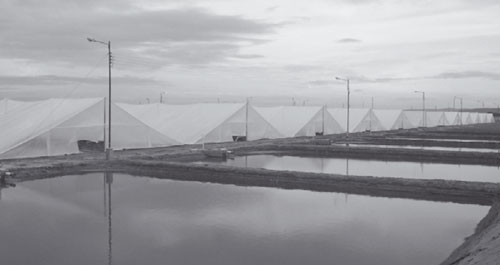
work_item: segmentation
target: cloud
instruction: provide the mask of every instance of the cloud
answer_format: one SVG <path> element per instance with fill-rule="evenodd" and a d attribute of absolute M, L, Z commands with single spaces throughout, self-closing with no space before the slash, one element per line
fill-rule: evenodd
<path fill-rule="evenodd" d="M 389 83 L 394 82 L 413 81 L 418 80 L 441 79 L 457 79 L 478 78 L 490 80 L 500 80 L 500 73 L 487 72 L 477 71 L 463 71 L 461 72 L 447 72 L 429 76 L 401 77 L 374 78 L 370 78 L 362 76 L 350 76 L 349 78 L 351 82 L 362 83 Z M 306 84 L 311 85 L 321 86 L 330 85 L 339 82 L 334 80 L 319 79 L 307 82 Z"/>
<path fill-rule="evenodd" d="M 51 0 L 52 10 L 48 10 L 41 4 L 36 5 L 35 1 L 22 4 L 15 2 L 0 4 L 3 16 L 1 25 L 2 35 L 0 42 L 0 58 L 25 59 L 37 62 L 69 64 L 73 65 L 92 64 L 97 52 L 106 53 L 106 48 L 86 41 L 86 37 L 92 37 L 104 41 L 111 40 L 112 52 L 117 55 L 142 57 L 150 54 L 151 47 L 162 50 L 156 54 L 164 56 L 159 58 L 145 58 L 149 60 L 157 59 L 155 63 L 175 63 L 202 64 L 239 56 L 239 50 L 246 45 L 257 45 L 267 41 L 262 37 L 272 34 L 279 25 L 233 15 L 219 15 L 202 8 L 188 8 L 150 11 L 131 8 L 129 4 L 117 4 L 117 9 L 108 9 L 107 5 L 98 4 L 102 1 L 91 1 L 87 6 L 79 4 L 81 1 L 61 1 Z"/>
<path fill-rule="evenodd" d="M 235 55 L 231 56 L 234 58 L 241 59 L 252 59 L 263 58 L 264 56 L 256 54 L 237 54 L 239 55 Z"/>
<path fill-rule="evenodd" d="M 321 86 L 329 85 L 333 83 L 333 81 L 331 80 L 315 80 L 307 82 L 308 85 Z"/>
<path fill-rule="evenodd" d="M 358 43 L 362 42 L 361 40 L 352 38 L 345 38 L 337 40 L 338 43 Z"/>
<path fill-rule="evenodd" d="M 42 75 L 40 76 L 0 76 L 0 82 L 4 88 L 6 86 L 31 85 L 65 85 L 81 83 L 92 84 L 103 84 L 108 82 L 108 77 L 90 77 L 86 78 L 82 77 L 62 76 L 50 75 Z M 124 76 L 122 77 L 113 77 L 113 82 L 119 83 L 138 84 L 158 84 L 156 80 L 133 77 L 129 76 Z"/>
<path fill-rule="evenodd" d="M 477 71 L 463 71 L 459 72 L 447 72 L 434 75 L 418 77 L 410 77 L 388 78 L 383 78 L 368 80 L 364 80 L 367 82 L 379 82 L 377 83 L 404 81 L 416 80 L 435 79 L 459 79 L 478 78 L 490 80 L 500 80 L 500 73 L 487 72 Z"/>
<path fill-rule="evenodd" d="M 52 97 L 102 97 L 107 96 L 108 88 L 108 77 L 80 77 L 49 75 L 27 76 L 8 76 L 4 75 L 0 77 L 0 92 L 3 98 L 30 99 L 36 99 Z M 132 99 L 141 99 L 156 96 L 167 88 L 172 88 L 172 84 L 168 82 L 145 78 L 140 78 L 132 76 L 115 76 L 112 80 L 112 85 L 114 88 L 114 99 L 120 101 L 126 101 Z"/>
<path fill-rule="evenodd" d="M 500 73 L 487 72 L 477 71 L 464 71 L 462 72 L 450 72 L 442 73 L 438 75 L 432 77 L 430 78 L 439 79 L 455 79 L 474 78 L 481 78 L 493 80 L 500 80 Z"/>

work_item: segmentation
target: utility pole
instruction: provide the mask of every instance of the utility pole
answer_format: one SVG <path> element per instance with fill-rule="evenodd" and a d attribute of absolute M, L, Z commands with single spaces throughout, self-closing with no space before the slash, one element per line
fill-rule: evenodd
<path fill-rule="evenodd" d="M 325 117 L 326 105 L 323 105 L 322 112 L 322 135 L 325 135 Z"/>
<path fill-rule="evenodd" d="M 109 120 L 108 139 L 109 137 L 108 146 L 107 157 L 108 161 L 110 159 L 111 151 L 111 145 L 112 125 L 111 127 L 112 121 L 111 116 L 112 112 L 111 111 L 112 98 L 111 79 L 111 74 L 112 60 L 111 47 L 111 43 L 112 42 L 108 41 L 108 78 L 109 96 L 108 94 L 109 100 L 108 105 L 109 111 L 108 109 L 109 115 Z"/>
<path fill-rule="evenodd" d="M 107 45 L 108 51 L 108 104 L 108 118 L 109 116 L 108 123 L 108 147 L 106 151 L 106 159 L 109 160 L 111 155 L 111 132 L 112 134 L 111 127 L 112 122 L 111 115 L 112 101 L 111 76 L 112 58 L 111 47 L 111 43 L 110 41 L 106 42 L 98 40 L 91 38 L 87 38 L 88 41 L 91 42 L 99 43 L 105 45 Z"/>
<path fill-rule="evenodd" d="M 247 96 L 246 101 L 245 118 L 245 137 L 246 139 L 244 140 L 248 141 L 249 140 L 248 137 L 248 125 L 249 109 L 249 99 Z"/>
<path fill-rule="evenodd" d="M 462 121 L 463 113 L 463 98 L 460 98 L 460 124 L 463 125 L 463 119 Z"/>
<path fill-rule="evenodd" d="M 345 81 L 347 85 L 347 119 L 346 124 L 347 122 L 346 134 L 347 142 L 349 142 L 349 133 L 350 107 L 350 85 L 349 87 L 350 80 L 346 78 L 346 79 L 338 77 L 335 77 L 336 81 L 337 80 Z M 348 143 L 347 144 L 348 146 Z"/>
<path fill-rule="evenodd" d="M 426 118 L 425 101 L 425 92 L 423 91 L 415 91 L 415 93 L 422 93 L 422 98 L 423 102 L 422 111 L 423 112 L 422 115 L 422 126 L 425 127 L 426 127 Z"/>
<path fill-rule="evenodd" d="M 460 119 L 459 118 L 460 125 L 463 125 L 462 114 L 463 116 L 463 107 L 462 102 L 463 104 L 463 98 L 461 97 L 454 96 L 453 105 L 455 110 L 455 101 L 456 99 L 460 99 L 460 111 L 459 115 Z"/>

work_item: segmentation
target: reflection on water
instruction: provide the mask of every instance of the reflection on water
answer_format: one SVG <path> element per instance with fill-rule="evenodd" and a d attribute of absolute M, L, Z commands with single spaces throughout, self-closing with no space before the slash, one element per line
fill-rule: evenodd
<path fill-rule="evenodd" d="M 105 174 L 104 172 L 104 177 L 105 183 L 107 187 L 107 191 L 108 196 L 106 201 L 106 186 L 104 190 L 105 198 L 105 207 L 107 204 L 108 230 L 108 265 L 112 265 L 112 211 L 111 204 L 112 206 L 111 193 L 111 188 L 113 180 L 113 173 L 107 172 Z"/>
<path fill-rule="evenodd" d="M 428 137 L 422 138 L 401 137 L 388 137 L 384 139 L 391 140 L 410 140 L 427 141 L 454 142 L 475 143 L 500 143 L 500 141 L 496 140 L 475 139 L 461 139 L 457 138 L 457 139 L 431 138 L 426 138 Z M 447 137 L 453 137 L 453 135 L 447 135 Z"/>
<path fill-rule="evenodd" d="M 338 158 L 319 158 L 287 156 L 255 155 L 255 156 L 237 157 L 233 160 L 228 160 L 224 163 L 231 166 L 263 168 L 268 169 L 337 174 L 368 176 L 399 177 L 404 178 L 431 179 L 441 179 L 471 181 L 486 182 L 500 182 L 500 167 L 473 165 L 461 165 L 411 162 L 392 161 L 390 162 L 354 159 Z"/>
<path fill-rule="evenodd" d="M 468 152 L 472 152 L 493 153 L 500 153 L 500 149 L 477 148 L 454 147 L 449 147 L 429 146 L 407 145 L 389 145 L 367 144 L 350 144 L 351 147 L 361 147 L 384 148 L 394 148 L 411 149 L 430 150 L 445 151 Z M 338 144 L 334 144 L 334 146 L 344 146 L 339 144 Z"/>
<path fill-rule="evenodd" d="M 5 189 L 0 204 L 0 255 L 3 264 L 172 264 L 371 264 L 437 264 L 448 256 L 471 233 L 478 222 L 488 211 L 488 207 L 350 195 L 348 201 L 343 194 L 224 185 L 164 180 L 116 174 L 106 175 L 100 174 L 71 176 L 20 183 L 16 188 Z"/>

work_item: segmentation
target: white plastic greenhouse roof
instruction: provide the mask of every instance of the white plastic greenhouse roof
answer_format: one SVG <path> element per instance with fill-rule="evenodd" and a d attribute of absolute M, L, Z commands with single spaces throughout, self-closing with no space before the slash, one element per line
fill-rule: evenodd
<path fill-rule="evenodd" d="M 459 113 L 461 112 L 451 112 L 447 111 L 449 112 L 444 112 L 444 114 L 446 117 L 447 124 L 445 125 L 458 125 L 460 124 Z"/>
<path fill-rule="evenodd" d="M 403 116 L 402 117 L 403 111 L 399 109 L 373 109 L 374 114 L 378 119 L 385 130 L 391 130 L 395 125 L 398 120 L 398 119 L 405 118 L 407 117 Z"/>
<path fill-rule="evenodd" d="M 360 124 L 363 120 L 369 113 L 370 109 L 359 109 L 353 108 L 349 110 L 349 131 L 354 132 L 354 131 Z M 328 111 L 344 130 L 346 130 L 347 126 L 347 109 L 332 108 L 328 108 Z"/>
<path fill-rule="evenodd" d="M 254 109 L 282 134 L 286 137 L 293 137 L 317 115 L 321 115 L 322 107 L 316 106 L 281 106 L 277 107 L 254 107 Z"/>
<path fill-rule="evenodd" d="M 10 112 L 0 117 L 0 154 L 10 150 L 46 132 L 67 120 L 71 117 L 100 102 L 103 98 L 92 98 L 88 99 L 69 100 L 65 99 L 48 99 L 19 109 L 15 112 Z"/>
<path fill-rule="evenodd" d="M 163 134 L 179 142 L 189 144 L 196 143 L 204 138 L 209 133 L 228 119 L 238 111 L 244 109 L 245 104 L 208 104 L 171 105 L 161 104 L 135 105 L 127 104 L 117 104 L 121 107 L 148 125 L 154 128 Z"/>
<path fill-rule="evenodd" d="M 427 127 L 442 126 L 446 125 L 449 123 L 444 112 L 440 111 L 426 111 L 426 114 L 428 122 Z"/>

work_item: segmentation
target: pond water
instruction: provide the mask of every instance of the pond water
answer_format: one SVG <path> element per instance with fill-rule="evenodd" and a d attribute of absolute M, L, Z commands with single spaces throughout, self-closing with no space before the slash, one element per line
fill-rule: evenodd
<path fill-rule="evenodd" d="M 500 143 L 500 141 L 496 140 L 476 139 L 455 139 L 435 138 L 430 138 L 424 137 L 420 138 L 402 137 L 387 137 L 383 139 L 392 140 L 410 140 L 429 141 L 452 142 L 477 143 Z"/>
<path fill-rule="evenodd" d="M 487 213 L 489 207 L 402 199 L 392 199 L 343 194 L 200 183 L 165 180 L 117 174 L 105 177 L 103 173 L 80 176 L 70 176 L 20 183 L 14 188 L 3 189 L 0 204 L 0 256 L 3 264 L 15 265 L 72 264 L 149 264 L 341 264 L 345 265 L 438 264 L 443 260 L 472 233 L 476 225 Z"/>
<path fill-rule="evenodd" d="M 366 144 L 349 144 L 349 146 L 354 147 L 363 147 L 386 148 L 396 148 L 409 149 L 432 150 L 446 151 L 467 152 L 474 152 L 495 153 L 500 153 L 500 149 L 477 148 L 452 147 L 425 146 L 407 145 L 388 145 Z M 344 144 L 334 144 L 334 146 L 340 146 L 344 147 L 346 145 Z"/>
<path fill-rule="evenodd" d="M 323 173 L 366 176 L 373 176 L 394 177 L 424 179 L 440 179 L 469 181 L 488 182 L 500 182 L 500 168 L 492 166 L 427 163 L 392 161 L 388 162 L 384 161 L 367 160 L 340 158 L 324 158 L 285 156 L 262 155 L 235 157 L 235 160 L 228 160 L 222 163 L 232 166 L 262 168 L 274 170 L 283 170 L 307 172 Z"/>

